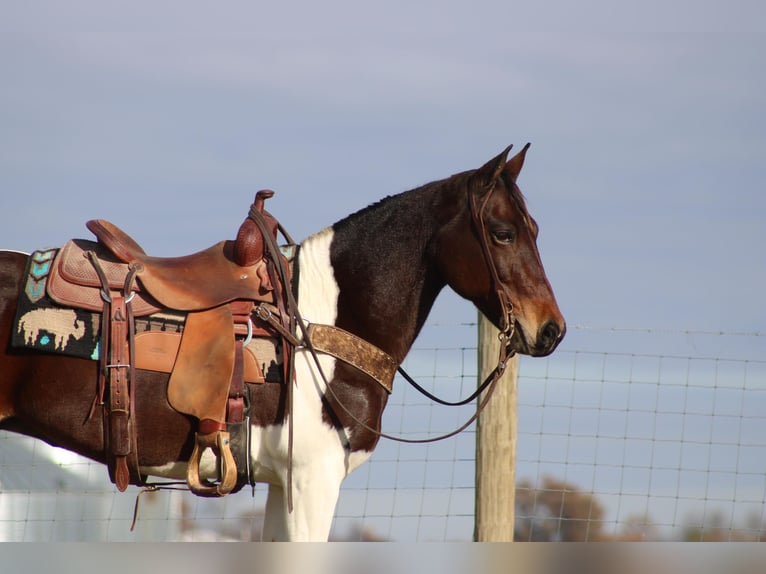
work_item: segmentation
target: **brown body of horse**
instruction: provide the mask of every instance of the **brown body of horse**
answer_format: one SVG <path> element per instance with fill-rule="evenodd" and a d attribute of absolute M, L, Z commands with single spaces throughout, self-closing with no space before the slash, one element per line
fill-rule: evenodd
<path fill-rule="evenodd" d="M 399 363 L 405 358 L 441 289 L 447 285 L 475 305 L 500 328 L 507 317 L 501 298 L 506 297 L 513 307 L 512 350 L 535 356 L 551 354 L 565 334 L 565 324 L 545 275 L 536 245 L 538 226 L 529 214 L 516 183 L 527 147 L 508 161 L 508 149 L 479 168 L 386 199 L 351 216 L 307 239 L 300 250 L 299 305 L 304 316 L 318 323 L 333 324 L 379 347 Z M 285 385 L 274 383 L 250 385 L 250 407 L 252 481 L 270 483 L 264 533 L 265 539 L 320 540 L 328 537 L 340 484 L 347 474 L 368 458 L 377 443 L 382 413 L 388 397 L 385 389 L 356 368 L 327 356 L 321 357 L 326 382 L 304 348 L 296 353 L 293 417 L 292 479 L 288 481 L 287 414 Z M 10 339 L 17 302 L 28 256 L 15 252 L 0 252 L 0 428 L 33 436 L 105 463 L 105 428 L 101 416 L 87 417 L 97 389 L 98 362 L 11 348 Z M 168 375 L 138 369 L 135 382 L 135 418 L 139 464 L 151 476 L 181 477 L 192 451 L 197 421 L 172 409 L 167 398 Z M 295 508 L 289 510 L 285 491 L 293 488 Z"/>

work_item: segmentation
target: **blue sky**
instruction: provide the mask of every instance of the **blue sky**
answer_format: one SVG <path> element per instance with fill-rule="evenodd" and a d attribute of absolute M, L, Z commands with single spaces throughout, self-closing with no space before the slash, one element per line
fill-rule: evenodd
<path fill-rule="evenodd" d="M 520 184 L 541 227 L 540 248 L 550 279 L 570 324 L 762 331 L 766 316 L 760 297 L 766 287 L 763 262 L 766 150 L 763 4 L 757 1 L 527 2 L 358 2 L 331 0 L 322 3 L 180 2 L 5 2 L 0 20 L 0 246 L 25 250 L 58 244 L 73 236 L 88 236 L 82 223 L 93 217 L 108 218 L 135 235 L 147 250 L 167 256 L 197 250 L 234 233 L 258 188 L 277 190 L 269 209 L 300 239 L 380 198 L 479 165 L 508 144 L 533 143 Z"/>

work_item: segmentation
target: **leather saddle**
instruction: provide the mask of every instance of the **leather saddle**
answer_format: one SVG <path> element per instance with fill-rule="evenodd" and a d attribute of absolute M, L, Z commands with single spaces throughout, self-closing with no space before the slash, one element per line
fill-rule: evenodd
<path fill-rule="evenodd" d="M 258 192 L 248 217 L 240 227 L 235 240 L 225 240 L 195 254 L 169 258 L 149 256 L 133 238 L 107 220 L 89 220 L 85 226 L 96 235 L 98 243 L 74 239 L 61 250 L 54 264 L 48 284 L 49 295 L 58 303 L 102 313 L 101 334 L 101 378 L 95 404 L 106 404 L 105 419 L 109 429 L 108 457 L 111 476 L 121 491 L 131 482 L 142 483 L 138 471 L 131 381 L 134 370 L 156 359 L 148 354 L 158 346 L 136 344 L 134 318 L 168 310 L 187 314 L 177 351 L 173 348 L 172 367 L 168 387 L 168 399 L 173 408 L 200 420 L 187 475 L 189 489 L 202 496 L 223 496 L 243 485 L 242 469 L 238 471 L 231 445 L 230 429 L 245 425 L 244 380 L 259 379 L 257 361 L 244 350 L 255 329 L 271 336 L 280 336 L 265 323 L 254 320 L 253 312 L 256 304 L 272 309 L 279 315 L 284 290 L 289 288 L 276 271 L 278 253 L 268 253 L 261 229 L 265 229 L 276 239 L 279 224 L 264 208 L 264 201 L 274 195 L 269 189 Z M 199 478 L 199 466 L 203 452 L 209 449 L 216 453 L 219 471 L 218 482 Z M 254 217 L 261 218 L 261 226 L 256 225 Z M 104 401 L 108 386 L 109 401 Z"/>

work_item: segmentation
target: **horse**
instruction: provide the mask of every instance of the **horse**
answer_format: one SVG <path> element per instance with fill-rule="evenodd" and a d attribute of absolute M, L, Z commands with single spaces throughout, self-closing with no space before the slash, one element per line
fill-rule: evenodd
<path fill-rule="evenodd" d="M 506 337 L 507 351 L 538 357 L 552 354 L 567 330 L 537 249 L 538 225 L 529 213 L 517 182 L 529 144 L 509 159 L 510 146 L 482 166 L 380 200 L 303 240 L 298 254 L 295 291 L 300 314 L 314 323 L 338 327 L 377 347 L 399 365 L 404 360 L 441 290 L 447 286 L 476 306 Z M 342 480 L 369 458 L 381 437 L 381 419 L 389 392 L 363 371 L 329 354 L 315 353 L 299 343 L 294 351 L 294 377 L 290 384 L 248 384 L 250 421 L 249 458 L 252 483 L 268 483 L 263 539 L 270 541 L 327 541 Z M 28 254 L 0 250 L 0 429 L 28 435 L 106 464 L 104 421 L 89 415 L 98 378 L 97 361 L 11 347 L 9 340 Z M 168 374 L 136 369 L 134 382 L 138 461 L 142 475 L 170 479 L 184 477 L 194 446 L 195 419 L 176 411 L 167 401 Z M 200 475 L 214 476 L 218 470 L 209 456 L 201 461 Z"/>

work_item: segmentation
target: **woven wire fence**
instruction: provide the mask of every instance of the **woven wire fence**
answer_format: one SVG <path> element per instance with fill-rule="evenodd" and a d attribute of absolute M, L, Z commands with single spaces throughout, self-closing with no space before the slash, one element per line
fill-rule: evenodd
<path fill-rule="evenodd" d="M 763 334 L 580 327 L 571 327 L 565 341 L 553 355 L 543 359 L 521 358 L 519 365 L 516 536 L 518 540 L 761 540 L 766 534 L 766 365 Z M 219 500 L 202 499 L 181 491 L 141 494 L 137 526 L 130 530 L 138 488 L 117 494 L 102 466 L 30 438 L 4 433 L 0 435 L 0 541 L 123 540 L 257 540 L 260 536 L 266 493 L 265 484 Z M 473 426 L 456 437 L 426 445 L 411 445 L 382 440 L 370 460 L 346 479 L 339 499 L 331 537 L 336 540 L 471 541 L 474 526 L 475 434 Z M 403 366 L 424 386 L 447 400 L 458 400 L 476 389 L 476 324 L 429 324 Z M 384 432 L 417 439 L 449 432 L 469 418 L 476 406 L 450 407 L 438 406 L 397 378 L 383 420 Z"/>
<path fill-rule="evenodd" d="M 582 328 L 576 335 L 579 350 L 566 349 L 544 363 L 524 361 L 519 384 L 519 435 L 516 538 L 524 540 L 761 540 L 766 534 L 766 438 L 766 363 L 763 359 L 765 338 L 759 333 L 744 333 Z"/>

